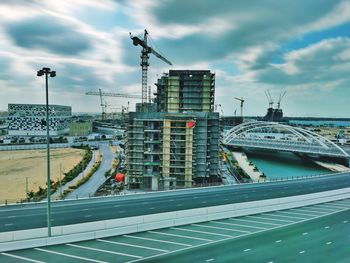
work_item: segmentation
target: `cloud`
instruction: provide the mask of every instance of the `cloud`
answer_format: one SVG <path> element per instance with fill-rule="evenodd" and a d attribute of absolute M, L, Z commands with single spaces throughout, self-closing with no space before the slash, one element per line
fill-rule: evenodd
<path fill-rule="evenodd" d="M 80 52 L 88 50 L 91 46 L 90 40 L 85 36 L 77 32 L 67 25 L 60 24 L 59 22 L 48 16 L 43 16 L 12 23 L 7 25 L 6 30 L 9 35 L 15 42 L 18 46 L 29 49 L 33 48 L 36 49 L 44 49 L 56 53 L 66 55 L 75 55 L 80 53 Z"/>

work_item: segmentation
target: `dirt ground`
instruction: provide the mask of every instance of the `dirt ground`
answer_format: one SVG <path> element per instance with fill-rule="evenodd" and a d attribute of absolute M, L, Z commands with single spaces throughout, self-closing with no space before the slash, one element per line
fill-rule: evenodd
<path fill-rule="evenodd" d="M 28 182 L 28 191 L 33 190 L 34 192 L 38 190 L 39 186 L 46 188 L 47 170 L 46 153 L 46 149 L 41 150 L 29 150 L 7 151 L 0 151 L 0 203 L 4 203 L 7 199 L 10 203 L 26 198 L 26 177 Z M 51 149 L 50 153 L 51 157 L 51 180 L 58 182 L 60 170 L 60 165 L 61 163 L 62 179 L 63 177 L 63 173 L 68 171 L 81 161 L 85 151 L 80 149 L 66 148 L 62 149 Z"/>

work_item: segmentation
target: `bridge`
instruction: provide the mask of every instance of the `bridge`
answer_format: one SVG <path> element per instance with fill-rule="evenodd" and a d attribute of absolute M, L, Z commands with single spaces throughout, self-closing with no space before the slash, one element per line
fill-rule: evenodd
<path fill-rule="evenodd" d="M 253 148 L 292 152 L 297 153 L 302 153 L 310 155 L 314 155 L 331 157 L 345 159 L 349 167 L 349 154 L 340 147 L 328 139 L 311 131 L 301 128 L 273 122 L 254 121 L 243 123 L 234 127 L 226 133 L 223 140 L 223 144 L 229 146 Z"/>

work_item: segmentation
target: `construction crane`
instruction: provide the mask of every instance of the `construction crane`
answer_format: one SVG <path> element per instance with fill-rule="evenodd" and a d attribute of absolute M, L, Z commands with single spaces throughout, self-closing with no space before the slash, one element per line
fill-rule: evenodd
<path fill-rule="evenodd" d="M 118 97 L 135 99 L 139 99 L 142 97 L 138 95 L 129 94 L 117 93 L 112 93 L 102 92 L 102 90 L 100 88 L 99 91 L 89 91 L 84 94 L 87 95 L 100 96 L 100 105 L 102 109 L 102 120 L 105 120 L 106 118 L 106 110 L 108 105 L 107 105 L 106 101 L 103 100 L 103 96 L 114 97 Z M 128 104 L 129 106 L 129 101 Z"/>
<path fill-rule="evenodd" d="M 266 93 L 265 94 L 268 100 L 269 104 L 269 108 L 273 108 L 274 100 L 273 102 L 272 97 L 269 90 L 268 90 L 264 92 Z"/>
<path fill-rule="evenodd" d="M 244 100 L 242 96 L 241 98 L 235 97 L 236 100 L 240 101 L 241 115 L 242 120 L 243 118 L 243 105 L 245 100 Z"/>
<path fill-rule="evenodd" d="M 148 33 L 146 29 L 145 28 L 143 39 L 140 39 L 140 38 L 136 36 L 132 36 L 131 32 L 129 33 L 131 38 L 133 42 L 133 45 L 136 46 L 140 45 L 142 47 L 141 54 L 141 63 L 140 63 L 142 70 L 142 105 L 144 105 L 147 101 L 147 72 L 149 64 L 148 60 L 149 58 L 149 54 L 151 53 L 166 63 L 170 65 L 172 65 L 172 63 L 164 57 L 157 52 L 147 44 L 147 39 Z"/>
<path fill-rule="evenodd" d="M 286 93 L 286 91 L 283 91 L 279 96 L 279 98 L 277 104 L 277 108 L 280 109 L 281 100 L 282 100 Z"/>

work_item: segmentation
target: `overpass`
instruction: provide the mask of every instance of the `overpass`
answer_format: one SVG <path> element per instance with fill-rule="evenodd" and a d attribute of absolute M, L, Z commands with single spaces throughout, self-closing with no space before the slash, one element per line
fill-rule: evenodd
<path fill-rule="evenodd" d="M 262 149 L 266 149 L 299 153 L 345 159 L 348 166 L 349 166 L 349 154 L 337 145 L 328 139 L 311 131 L 301 128 L 273 122 L 252 121 L 254 122 L 249 122 L 243 123 L 234 127 L 226 133 L 223 140 L 223 144 L 227 146 L 242 147 Z"/>

